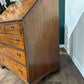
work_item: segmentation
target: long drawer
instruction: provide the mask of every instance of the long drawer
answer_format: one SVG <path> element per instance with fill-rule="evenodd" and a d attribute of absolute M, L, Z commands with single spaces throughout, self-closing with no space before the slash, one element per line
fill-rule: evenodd
<path fill-rule="evenodd" d="M 23 66 L 14 61 L 6 56 L 4 54 L 0 53 L 0 64 L 7 66 L 8 68 L 21 77 L 25 80 L 27 81 L 27 72 L 26 67 Z"/>
<path fill-rule="evenodd" d="M 6 55 L 19 62 L 25 65 L 26 65 L 25 56 L 25 52 L 15 48 L 8 46 L 9 45 L 0 44 L 0 52 L 5 54 Z"/>
<path fill-rule="evenodd" d="M 23 36 L 19 35 L 14 35 L 4 34 L 0 34 L 0 41 L 4 43 L 6 43 L 10 45 L 12 45 L 19 48 L 24 49 L 24 40 Z"/>

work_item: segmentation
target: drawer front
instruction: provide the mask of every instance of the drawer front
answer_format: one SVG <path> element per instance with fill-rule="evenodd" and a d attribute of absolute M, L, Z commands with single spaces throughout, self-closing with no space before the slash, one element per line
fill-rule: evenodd
<path fill-rule="evenodd" d="M 0 44 L 0 51 L 1 53 L 6 55 L 19 62 L 25 65 L 26 65 L 25 56 L 25 55 L 24 51 L 22 51 L 18 49 L 16 49 L 12 47 L 6 46 L 8 45 Z"/>
<path fill-rule="evenodd" d="M 5 33 L 5 32 L 4 28 L 2 24 L 0 24 L 0 33 Z"/>
<path fill-rule="evenodd" d="M 11 70 L 22 78 L 27 81 L 27 72 L 26 67 L 23 66 L 12 60 L 6 56 L 0 53 L 0 64 L 4 65 L 10 69 Z"/>
<path fill-rule="evenodd" d="M 23 29 L 21 23 L 13 23 L 9 24 L 5 24 L 6 33 L 17 34 L 22 34 L 23 33 Z"/>
<path fill-rule="evenodd" d="M 24 49 L 24 43 L 23 36 L 19 35 L 12 35 L 4 34 L 0 34 L 0 41 L 4 43 L 6 43 L 10 45 L 12 45 L 16 47 Z"/>

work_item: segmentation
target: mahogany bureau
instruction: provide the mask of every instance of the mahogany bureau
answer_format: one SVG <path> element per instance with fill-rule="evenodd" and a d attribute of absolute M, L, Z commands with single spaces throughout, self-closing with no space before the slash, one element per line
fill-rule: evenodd
<path fill-rule="evenodd" d="M 8 68 L 30 84 L 36 84 L 45 76 L 51 72 L 58 70 L 60 68 L 59 61 L 59 4 L 58 6 L 59 2 L 58 0 L 23 0 L 22 2 L 18 2 L 11 5 L 0 15 L 0 64 L 7 67 Z"/>

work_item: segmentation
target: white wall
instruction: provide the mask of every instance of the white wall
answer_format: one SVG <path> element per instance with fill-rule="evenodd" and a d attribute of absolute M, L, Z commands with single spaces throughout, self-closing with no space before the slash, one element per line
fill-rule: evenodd
<path fill-rule="evenodd" d="M 68 38 L 69 38 L 72 32 L 73 32 L 76 25 L 80 17 L 84 11 L 84 0 L 65 0 L 65 25 L 68 29 L 67 30 L 68 34 Z"/>
<path fill-rule="evenodd" d="M 84 12 L 83 14 L 84 10 L 84 6 L 83 3 L 84 5 L 84 0 L 66 0 L 65 3 L 66 1 L 65 5 L 66 3 L 65 8 L 65 47 L 68 53 L 79 70 L 83 76 L 84 78 Z"/>

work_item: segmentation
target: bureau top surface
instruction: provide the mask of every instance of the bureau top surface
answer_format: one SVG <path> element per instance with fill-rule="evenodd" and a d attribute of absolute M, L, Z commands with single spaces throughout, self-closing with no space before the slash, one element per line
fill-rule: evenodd
<path fill-rule="evenodd" d="M 13 21 L 22 20 L 23 18 L 29 11 L 35 3 L 37 0 L 23 0 L 22 2 L 18 2 L 11 5 L 0 15 L 0 22 L 4 22 Z"/>

